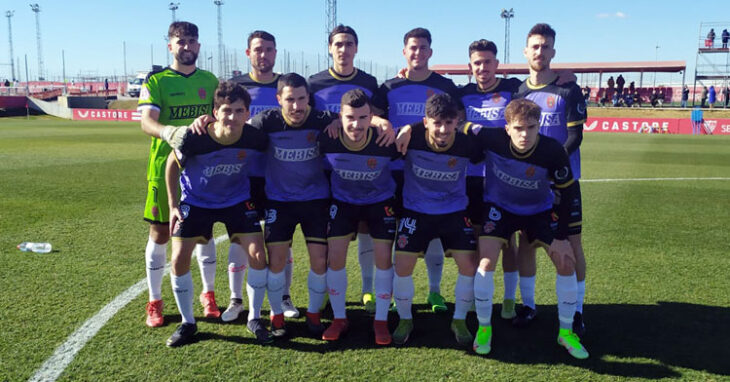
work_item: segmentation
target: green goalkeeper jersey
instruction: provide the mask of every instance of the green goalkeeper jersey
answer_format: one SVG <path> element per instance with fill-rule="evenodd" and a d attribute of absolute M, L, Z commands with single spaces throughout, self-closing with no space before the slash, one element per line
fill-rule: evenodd
<path fill-rule="evenodd" d="M 139 98 L 138 107 L 139 111 L 149 108 L 160 111 L 158 122 L 164 125 L 183 126 L 189 125 L 199 116 L 212 113 L 213 98 L 218 82 L 217 78 L 210 72 L 198 69 L 187 76 L 168 67 L 160 71 L 150 73 L 144 81 Z M 159 138 L 151 137 L 150 151 L 147 174 L 147 181 L 164 181 L 164 172 L 167 158 L 171 150 L 170 146 Z"/>

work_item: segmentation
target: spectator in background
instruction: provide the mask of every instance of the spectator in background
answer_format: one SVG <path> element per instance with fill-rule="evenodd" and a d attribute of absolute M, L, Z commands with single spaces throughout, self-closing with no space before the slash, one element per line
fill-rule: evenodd
<path fill-rule="evenodd" d="M 642 99 L 637 90 L 634 90 L 633 93 L 632 97 L 633 99 L 633 105 L 631 106 L 637 107 L 641 107 Z"/>
<path fill-rule="evenodd" d="M 5 87 L 10 87 L 10 81 L 7 79 L 5 79 L 4 84 Z"/>
<path fill-rule="evenodd" d="M 589 104 L 591 90 L 589 86 L 586 85 L 582 90 L 583 95 L 587 106 L 588 103 Z"/>
<path fill-rule="evenodd" d="M 727 108 L 728 106 L 729 101 L 730 97 L 730 84 L 726 86 L 726 87 L 724 90 L 724 107 Z"/>
<path fill-rule="evenodd" d="M 709 89 L 709 107 L 712 108 L 713 108 L 714 104 L 716 101 L 716 91 L 714 87 L 714 85 L 711 85 Z"/>
<path fill-rule="evenodd" d="M 617 89 L 617 91 L 620 97 L 622 95 L 625 83 L 625 80 L 621 74 L 617 77 L 616 83 Z"/>
<path fill-rule="evenodd" d="M 716 36 L 714 30 L 715 29 L 710 29 L 710 32 L 708 32 L 707 37 L 707 42 L 709 46 L 706 46 L 710 48 L 714 47 L 714 40 Z"/>
<path fill-rule="evenodd" d="M 665 92 L 665 88 L 660 88 L 659 91 L 657 101 L 659 107 L 662 107 L 664 102 L 666 98 Z"/>
<path fill-rule="evenodd" d="M 707 100 L 708 95 L 708 91 L 707 87 L 703 85 L 703 88 L 701 98 L 701 107 L 704 108 Z"/>
<path fill-rule="evenodd" d="M 627 91 L 622 98 L 626 107 L 633 107 L 633 94 L 632 94 Z"/>
<path fill-rule="evenodd" d="M 728 48 L 728 40 L 730 40 L 730 32 L 727 31 L 727 29 L 724 29 L 721 35 L 722 43 L 722 48 Z"/>
<path fill-rule="evenodd" d="M 604 92 L 599 101 L 599 102 L 602 107 L 606 107 L 606 105 L 608 102 L 609 101 L 607 95 L 607 91 L 604 91 Z"/>
<path fill-rule="evenodd" d="M 621 100 L 618 94 L 618 92 L 614 92 L 612 98 L 612 103 L 613 107 L 620 107 L 621 105 Z"/>
<path fill-rule="evenodd" d="M 651 94 L 650 97 L 650 102 L 652 107 L 657 107 L 659 95 L 658 92 L 657 88 L 653 89 Z"/>
<path fill-rule="evenodd" d="M 683 90 L 682 88 L 681 107 L 686 109 L 687 105 L 689 93 L 689 90 L 687 85 L 684 85 Z"/>
<path fill-rule="evenodd" d="M 609 88 L 607 89 L 612 91 L 614 88 L 615 82 L 613 76 L 610 76 L 607 82 L 608 87 Z"/>
<path fill-rule="evenodd" d="M 105 92 L 108 92 L 109 88 L 109 83 L 107 78 L 105 78 L 104 82 L 104 86 Z"/>
<path fill-rule="evenodd" d="M 629 87 L 629 93 L 632 94 L 635 92 L 635 82 L 633 81 L 631 81 Z"/>

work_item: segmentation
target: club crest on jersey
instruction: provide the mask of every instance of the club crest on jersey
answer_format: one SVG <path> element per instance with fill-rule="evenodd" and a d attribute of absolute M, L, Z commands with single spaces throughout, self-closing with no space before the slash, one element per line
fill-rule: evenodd
<path fill-rule="evenodd" d="M 530 166 L 526 169 L 525 174 L 527 177 L 531 177 L 535 175 L 535 168 L 534 166 Z"/>
<path fill-rule="evenodd" d="M 408 236 L 406 235 L 402 234 L 398 236 L 397 243 L 398 247 L 402 249 L 408 244 Z"/>
<path fill-rule="evenodd" d="M 240 160 L 244 160 L 246 158 L 247 154 L 245 150 L 240 150 L 237 154 L 237 159 Z"/>
<path fill-rule="evenodd" d="M 454 168 L 458 162 L 457 159 L 452 157 L 448 160 L 447 164 L 449 168 Z"/>
<path fill-rule="evenodd" d="M 316 139 L 316 134 L 313 132 L 309 132 L 306 137 L 307 141 L 310 142 L 310 143 L 315 141 Z"/>
<path fill-rule="evenodd" d="M 435 91 L 432 89 L 427 89 L 426 92 L 427 97 L 430 97 L 435 94 Z"/>
<path fill-rule="evenodd" d="M 501 94 L 499 93 L 493 93 L 493 95 L 491 99 L 492 102 L 495 103 L 495 104 L 500 102 L 501 98 Z"/>
<path fill-rule="evenodd" d="M 207 97 L 207 92 L 204 87 L 203 89 L 202 87 L 198 89 L 198 95 L 201 100 L 205 100 Z"/>
<path fill-rule="evenodd" d="M 555 97 L 553 96 L 548 96 L 546 102 L 547 106 L 550 108 L 556 107 L 555 106 Z"/>
<path fill-rule="evenodd" d="M 377 159 L 375 158 L 369 158 L 366 163 L 368 168 L 373 169 L 375 169 L 377 165 Z"/>

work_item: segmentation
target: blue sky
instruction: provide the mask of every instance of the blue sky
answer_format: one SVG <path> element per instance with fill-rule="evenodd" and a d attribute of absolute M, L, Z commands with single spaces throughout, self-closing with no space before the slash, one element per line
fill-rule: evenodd
<path fill-rule="evenodd" d="M 403 33 L 416 26 L 426 27 L 432 31 L 434 54 L 430 64 L 466 63 L 468 43 L 476 39 L 485 38 L 495 41 L 500 51 L 498 57 L 503 60 L 504 36 L 504 20 L 499 17 L 501 8 L 514 8 L 515 16 L 511 22 L 510 63 L 524 62 L 522 51 L 527 31 L 536 22 L 547 22 L 557 30 L 555 62 L 630 61 L 653 61 L 658 52 L 658 60 L 686 60 L 688 67 L 688 82 L 693 74 L 700 22 L 716 21 L 704 6 L 685 1 L 650 2 L 646 1 L 579 2 L 565 1 L 484 1 L 372 0 L 368 1 L 340 0 L 338 7 L 338 22 L 354 27 L 360 38 L 358 59 L 397 68 L 405 63 L 401 54 Z M 156 64 L 166 64 L 164 36 L 171 19 L 167 1 L 39 0 L 43 55 L 46 77 L 61 78 L 61 50 L 65 50 L 66 76 L 85 74 L 106 76 L 121 75 L 124 67 L 123 42 L 127 45 L 127 72 L 148 69 L 153 58 Z M 276 36 L 280 53 L 278 59 L 282 61 L 282 50 L 288 50 L 300 72 L 303 51 L 310 73 L 319 65 L 316 56 L 325 54 L 325 2 L 321 0 L 275 1 L 246 1 L 226 0 L 223 6 L 223 42 L 237 59 L 238 66 L 245 71 L 247 59 L 243 55 L 246 35 L 253 30 L 265 29 Z M 14 56 L 19 57 L 23 69 L 25 53 L 32 79 L 37 73 L 35 16 L 27 1 L 5 0 L 0 5 L 3 17 L 7 9 L 15 11 L 12 23 Z M 177 19 L 195 22 L 199 27 L 203 50 L 217 61 L 217 12 L 212 0 L 178 0 Z M 0 79 L 10 76 L 7 17 L 2 18 L 0 32 Z"/>

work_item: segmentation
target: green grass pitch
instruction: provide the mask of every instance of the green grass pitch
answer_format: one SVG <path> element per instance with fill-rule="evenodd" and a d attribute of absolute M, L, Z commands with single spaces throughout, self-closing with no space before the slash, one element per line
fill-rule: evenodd
<path fill-rule="evenodd" d="M 730 180 L 678 180 L 674 181 L 583 182 L 584 216 L 584 243 L 588 264 L 585 316 L 588 332 L 583 341 L 592 356 L 584 361 L 574 360 L 556 344 L 557 322 L 554 289 L 554 272 L 545 255 L 539 257 L 537 288 L 538 319 L 531 327 L 517 331 L 498 317 L 499 306 L 495 306 L 493 352 L 485 358 L 457 346 L 449 329 L 450 314 L 436 315 L 425 310 L 426 278 L 422 262 L 416 268 L 415 332 L 406 347 L 375 347 L 372 337 L 371 319 L 359 304 L 360 284 L 356 253 L 352 248 L 348 260 L 348 313 L 352 324 L 350 333 L 339 343 L 331 344 L 307 337 L 303 319 L 290 320 L 294 338 L 266 347 L 256 345 L 242 318 L 230 325 L 204 319 L 198 302 L 195 307 L 199 323 L 199 342 L 174 350 L 163 345 L 180 320 L 167 276 L 162 287 L 167 325 L 153 330 L 144 326 L 145 291 L 117 313 L 82 349 L 58 379 L 66 381 L 301 380 L 654 380 L 658 379 L 729 380 L 730 303 L 728 242 L 730 225 Z M 66 338 L 115 297 L 144 277 L 144 248 L 148 229 L 141 217 L 145 194 L 145 169 L 149 141 L 136 124 L 80 122 L 46 119 L 4 118 L 0 124 L 0 381 L 27 381 Z M 583 180 L 612 178 L 730 177 L 730 138 L 594 133 L 586 135 L 582 146 Z M 306 306 L 306 276 L 308 267 L 300 235 L 295 241 L 294 303 L 303 310 Z M 217 295 L 219 304 L 225 306 L 228 296 L 226 265 L 227 242 L 218 245 Z M 22 241 L 50 241 L 55 249 L 51 254 L 22 253 L 14 247 Z M 452 302 L 456 266 L 447 258 L 442 287 L 445 296 Z M 495 301 L 501 301 L 501 271 L 497 271 Z M 197 266 L 193 266 L 196 291 L 201 290 Z M 477 319 L 470 313 L 468 323 L 474 331 Z M 391 331 L 398 318 L 390 313 Z"/>

